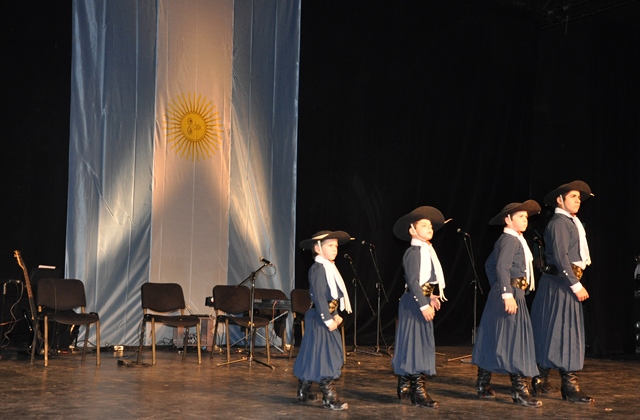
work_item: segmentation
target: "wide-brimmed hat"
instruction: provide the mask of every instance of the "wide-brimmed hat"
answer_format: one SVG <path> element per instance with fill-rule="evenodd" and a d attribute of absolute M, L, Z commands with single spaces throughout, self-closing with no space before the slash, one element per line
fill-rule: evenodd
<path fill-rule="evenodd" d="M 352 239 L 348 233 L 344 231 L 338 231 L 322 230 L 312 235 L 311 239 L 306 239 L 300 242 L 299 247 L 305 250 L 311 250 L 315 244 L 319 241 L 323 241 L 329 239 L 337 239 L 339 246 L 349 242 Z"/>
<path fill-rule="evenodd" d="M 444 226 L 445 222 L 444 216 L 437 208 L 429 206 L 422 206 L 403 216 L 397 220 L 393 228 L 394 235 L 402 240 L 409 241 L 411 240 L 411 236 L 409 233 L 409 226 L 419 220 L 425 219 L 431 222 L 434 232 L 438 230 Z"/>
<path fill-rule="evenodd" d="M 500 212 L 500 213 L 493 217 L 489 222 L 490 225 L 504 225 L 504 218 L 508 215 L 516 213 L 516 212 L 525 211 L 527 212 L 529 216 L 540 213 L 541 209 L 540 205 L 534 200 L 528 200 L 522 203 L 515 202 L 507 204 Z"/>
<path fill-rule="evenodd" d="M 552 206 L 556 204 L 556 198 L 570 191 L 579 191 L 581 195 L 581 201 L 584 201 L 588 198 L 593 195 L 589 186 L 586 182 L 579 180 L 575 180 L 569 183 L 563 184 L 550 192 L 545 196 L 543 202 L 547 205 Z"/>

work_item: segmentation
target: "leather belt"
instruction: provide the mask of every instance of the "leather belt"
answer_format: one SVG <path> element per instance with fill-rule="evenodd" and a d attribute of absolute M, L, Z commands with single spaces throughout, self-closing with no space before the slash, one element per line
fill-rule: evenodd
<path fill-rule="evenodd" d="M 522 290 L 526 290 L 528 288 L 529 284 L 526 278 L 527 277 L 519 277 L 517 278 L 511 278 L 511 286 Z"/>
<path fill-rule="evenodd" d="M 578 280 L 582 280 L 581 279 L 583 275 L 583 269 L 580 267 L 576 265 L 572 264 L 571 267 L 574 274 Z"/>
<path fill-rule="evenodd" d="M 541 268 L 544 273 L 556 276 L 560 273 L 559 272 L 558 268 L 554 265 L 548 265 Z M 571 264 L 571 267 L 574 274 L 578 280 L 582 280 L 581 279 L 583 275 L 583 269 L 575 264 Z"/>
<path fill-rule="evenodd" d="M 337 299 L 332 299 L 334 300 L 328 301 L 328 304 L 330 313 L 334 313 L 338 307 L 338 303 L 339 303 Z M 313 302 L 310 307 L 313 308 L 315 308 L 315 304 Z"/>
<path fill-rule="evenodd" d="M 426 283 L 422 285 L 421 286 L 422 292 L 425 297 L 429 297 L 432 295 L 439 295 L 439 284 L 435 283 L 431 284 L 432 283 Z M 405 285 L 405 293 L 409 293 L 411 292 L 408 286 Z"/>

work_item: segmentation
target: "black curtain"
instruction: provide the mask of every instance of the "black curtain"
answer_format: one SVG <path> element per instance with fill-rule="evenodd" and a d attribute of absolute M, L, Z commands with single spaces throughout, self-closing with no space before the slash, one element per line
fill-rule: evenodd
<path fill-rule="evenodd" d="M 19 249 L 29 270 L 40 264 L 64 267 L 68 173 L 69 119 L 71 67 L 71 0 L 50 1 L 36 0 L 25 0 L 17 2 L 0 2 L 0 54 L 3 62 L 0 68 L 2 84 L 0 123 L 3 129 L 3 149 L 0 156 L 0 278 L 22 279 L 22 271 L 13 258 L 13 250 Z"/>
<path fill-rule="evenodd" d="M 474 274 L 459 228 L 470 233 L 478 279 L 485 294 L 488 290 L 483 264 L 501 230 L 488 227 L 488 220 L 508 202 L 542 198 L 552 188 L 577 178 L 589 182 L 596 196 L 585 203 L 579 215 L 586 225 L 594 262 L 585 275 L 584 282 L 592 297 L 585 304 L 590 353 L 604 355 L 622 350 L 634 352 L 633 285 L 634 253 L 640 251 L 637 157 L 640 151 L 638 119 L 639 30 L 640 6 L 635 2 L 540 30 L 533 14 L 494 0 L 407 0 L 396 2 L 368 0 L 302 2 L 297 221 L 298 242 L 321 229 L 345 229 L 357 240 L 341 249 L 338 265 L 352 291 L 353 274 L 344 253 L 351 256 L 365 292 L 358 290 L 358 345 L 376 343 L 376 321 L 364 295 L 376 311 L 378 290 L 381 296 L 382 345 L 392 345 L 398 299 L 404 288 L 400 261 L 408 244 L 394 238 L 391 229 L 396 219 L 420 205 L 436 205 L 450 221 L 433 239 L 447 277 L 446 301 L 435 320 L 437 345 L 470 343 L 473 324 Z M 13 249 L 20 249 L 26 263 L 63 265 L 66 222 L 71 54 L 71 1 L 28 0 L 1 3 L 2 56 L 4 152 L 0 154 L 2 177 L 0 212 L 0 278 L 20 278 L 21 272 L 13 258 Z M 300 250 L 296 255 L 296 286 L 306 287 L 311 257 Z M 527 239 L 542 231 L 550 211 L 531 219 Z M 486 296 L 477 292 L 477 317 L 481 315 Z M 348 345 L 354 334 L 352 317 L 347 320 Z M 382 289 L 375 287 L 378 280 L 372 256 L 376 257 Z M 359 245 L 362 240 L 375 244 L 375 248 Z"/>
<path fill-rule="evenodd" d="M 382 295 L 382 345 L 393 345 L 397 301 L 404 289 L 401 265 L 405 244 L 391 234 L 395 220 L 420 205 L 434 205 L 452 220 L 433 239 L 447 278 L 446 301 L 435 319 L 437 345 L 470 343 L 476 293 L 478 322 L 486 296 L 473 288 L 474 267 L 483 292 L 489 291 L 483 265 L 502 229 L 489 227 L 487 221 L 509 202 L 534 199 L 541 203 L 545 194 L 562 183 L 581 178 L 591 185 L 597 197 L 585 203 L 580 215 L 587 227 L 594 263 L 584 278 L 592 297 L 585 305 L 590 350 L 600 354 L 620 350 L 633 336 L 631 317 L 633 256 L 639 225 L 631 219 L 613 224 L 613 201 L 627 214 L 638 214 L 637 171 L 632 169 L 638 154 L 637 99 L 637 30 L 626 14 L 640 15 L 633 5 L 541 31 L 533 15 L 498 3 L 456 0 L 444 3 L 432 1 L 378 2 L 312 2 L 304 3 L 302 21 L 297 236 L 301 241 L 320 229 L 344 229 L 357 239 L 340 251 L 351 256 L 366 293 L 358 289 L 358 344 L 376 344 L 376 320 L 363 297 L 365 293 L 376 310 L 378 277 L 369 247 L 359 244 L 363 240 L 374 244 L 382 285 L 389 301 Z M 297 253 L 296 287 L 306 287 L 311 256 Z M 541 235 L 551 210 L 531 219 L 527 239 Z M 459 227 L 470 234 L 475 264 L 471 264 Z M 354 277 L 347 260 L 339 257 L 338 265 L 346 280 Z M 353 336 L 353 316 L 347 322 L 347 334 Z M 614 15 L 628 24 L 623 28 Z"/>

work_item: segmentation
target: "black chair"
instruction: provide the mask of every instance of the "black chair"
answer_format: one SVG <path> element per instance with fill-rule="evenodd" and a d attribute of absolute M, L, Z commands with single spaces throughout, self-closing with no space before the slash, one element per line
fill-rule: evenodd
<path fill-rule="evenodd" d="M 267 363 L 270 363 L 270 355 L 269 328 L 270 320 L 256 315 L 253 316 L 253 332 L 251 326 L 251 318 L 249 313 L 251 309 L 251 293 L 250 289 L 244 286 L 217 285 L 213 289 L 213 305 L 215 310 L 216 320 L 214 330 L 214 337 L 217 337 L 218 326 L 220 322 L 224 322 L 226 327 L 225 331 L 227 352 L 227 364 L 247 360 L 246 358 L 231 361 L 230 351 L 231 347 L 229 329 L 229 325 L 235 325 L 241 327 L 244 331 L 244 336 L 245 348 L 249 339 L 253 340 L 256 334 L 251 334 L 258 328 L 265 328 Z M 213 359 L 213 351 L 210 358 Z"/>
<path fill-rule="evenodd" d="M 183 354 L 183 362 L 186 358 L 189 328 L 196 327 L 196 335 L 198 362 L 200 364 L 201 358 L 200 317 L 192 315 L 184 315 L 184 311 L 186 307 L 182 288 L 179 284 L 173 283 L 144 283 L 141 288 L 141 297 L 143 312 L 143 318 L 141 323 L 140 342 L 137 363 L 140 363 L 145 334 L 146 324 L 151 321 L 152 351 L 152 364 L 156 365 L 156 346 L 155 323 L 158 322 L 170 327 L 183 327 L 185 331 Z M 167 315 L 165 314 L 179 311 L 181 315 Z"/>
<path fill-rule="evenodd" d="M 256 309 L 254 313 L 263 318 L 270 319 L 271 332 L 282 339 L 282 348 L 279 348 L 271 341 L 272 346 L 284 353 L 287 346 L 286 339 L 286 322 L 290 307 L 284 308 L 289 300 L 284 292 L 277 289 L 255 288 L 254 295 L 254 299 L 261 302 L 261 308 Z M 275 305 L 274 302 L 285 303 L 285 305 Z M 269 307 L 265 309 L 265 304 L 271 302 Z"/>
<path fill-rule="evenodd" d="M 312 300 L 311 302 L 310 294 L 308 289 L 293 289 L 291 292 L 291 307 L 293 318 L 294 330 L 296 325 L 300 325 L 301 329 L 301 335 L 304 336 L 304 318 L 307 311 L 311 306 Z M 343 359 L 346 364 L 346 349 L 345 344 L 344 321 L 339 327 L 341 332 L 343 351 Z M 291 360 L 293 351 L 293 344 L 291 344 L 289 351 L 289 360 Z"/>
<path fill-rule="evenodd" d="M 49 345 L 49 321 L 65 325 L 76 326 L 86 325 L 85 337 L 81 362 L 85 362 L 90 324 L 96 324 L 96 365 L 100 365 L 100 322 L 98 312 L 85 313 L 86 299 L 84 284 L 79 280 L 75 279 L 41 278 L 37 284 L 38 321 L 43 321 L 44 329 L 44 365 L 48 367 Z M 31 353 L 31 363 L 35 358 L 36 340 L 39 334 L 39 323 L 37 321 Z M 73 311 L 80 307 L 80 313 Z"/>

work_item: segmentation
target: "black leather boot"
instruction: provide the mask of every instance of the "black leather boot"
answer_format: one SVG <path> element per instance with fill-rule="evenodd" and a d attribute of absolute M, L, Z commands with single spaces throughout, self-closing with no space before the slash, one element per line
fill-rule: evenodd
<path fill-rule="evenodd" d="M 333 379 L 327 378 L 321 380 L 320 385 L 323 395 L 323 406 L 328 409 L 335 410 L 344 410 L 348 409 L 348 404 L 340 401 L 335 387 Z"/>
<path fill-rule="evenodd" d="M 398 380 L 397 393 L 398 399 L 402 400 L 403 399 L 408 399 L 410 396 L 410 375 L 398 375 Z"/>
<path fill-rule="evenodd" d="M 313 401 L 317 401 L 318 399 L 317 395 L 309 391 L 310 390 L 312 383 L 307 381 L 298 380 L 298 386 L 297 397 L 298 401 L 302 402 Z"/>
<path fill-rule="evenodd" d="M 522 406 L 533 407 L 538 407 L 542 406 L 542 402 L 532 397 L 530 393 L 526 382 L 526 378 L 522 375 L 517 373 L 510 374 L 512 386 L 511 391 L 511 395 L 514 402 L 515 403 Z"/>
<path fill-rule="evenodd" d="M 540 374 L 532 378 L 532 394 L 535 395 L 557 393 L 558 389 L 552 386 L 548 379 L 550 369 L 539 366 L 538 367 Z"/>
<path fill-rule="evenodd" d="M 592 403 L 594 399 L 588 396 L 581 391 L 578 381 L 577 372 L 573 371 L 569 372 L 569 371 L 560 370 L 560 375 L 562 379 L 561 393 L 563 399 L 568 401 L 575 402 Z"/>
<path fill-rule="evenodd" d="M 410 375 L 410 388 L 411 386 L 410 396 L 412 404 L 413 404 L 419 407 L 438 408 L 438 402 L 431 399 L 426 390 L 426 377 L 422 374 L 418 374 L 416 375 Z"/>
<path fill-rule="evenodd" d="M 478 367 L 477 379 L 476 384 L 477 393 L 480 398 L 495 398 L 495 392 L 492 390 L 490 382 L 492 377 L 492 372 Z"/>

